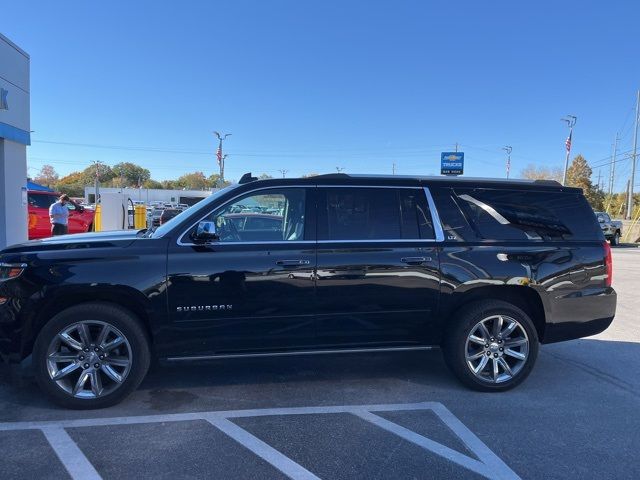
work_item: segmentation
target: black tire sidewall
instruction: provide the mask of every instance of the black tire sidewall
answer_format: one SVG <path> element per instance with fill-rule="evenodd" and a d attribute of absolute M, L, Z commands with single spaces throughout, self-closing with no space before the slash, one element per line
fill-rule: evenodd
<path fill-rule="evenodd" d="M 462 308 L 453 318 L 456 322 L 448 330 L 445 340 L 442 344 L 446 363 L 462 383 L 471 388 L 479 391 L 496 392 L 508 390 L 515 387 L 525 380 L 532 370 L 536 360 L 539 348 L 539 342 L 536 329 L 530 317 L 520 308 L 508 302 L 496 300 L 488 300 L 474 303 Z M 529 341 L 529 354 L 524 366 L 514 378 L 499 384 L 492 384 L 478 379 L 471 371 L 466 362 L 466 341 L 470 330 L 481 320 L 492 315 L 504 315 L 512 317 L 520 323 L 526 331 Z"/>
<path fill-rule="evenodd" d="M 37 383 L 46 395 L 57 404 L 66 408 L 81 409 L 91 409 L 107 407 L 118 403 L 138 387 L 149 367 L 150 359 L 149 342 L 148 337 L 138 318 L 130 312 L 116 305 L 99 302 L 92 302 L 71 307 L 59 313 L 43 326 L 37 337 L 34 347 L 33 354 L 34 370 Z M 52 339 L 61 331 L 68 326 L 83 320 L 96 320 L 109 323 L 119 330 L 128 340 L 131 350 L 133 360 L 128 376 L 120 387 L 110 394 L 94 399 L 84 399 L 73 397 L 59 387 L 50 377 L 47 370 L 46 361 L 47 349 Z"/>

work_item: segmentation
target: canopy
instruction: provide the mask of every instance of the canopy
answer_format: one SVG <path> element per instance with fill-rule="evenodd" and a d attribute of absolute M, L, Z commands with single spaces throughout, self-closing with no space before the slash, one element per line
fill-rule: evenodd
<path fill-rule="evenodd" d="M 27 185 L 26 185 L 28 190 L 42 191 L 46 191 L 53 192 L 53 190 L 45 186 L 40 185 L 33 182 L 29 180 L 27 180 Z"/>

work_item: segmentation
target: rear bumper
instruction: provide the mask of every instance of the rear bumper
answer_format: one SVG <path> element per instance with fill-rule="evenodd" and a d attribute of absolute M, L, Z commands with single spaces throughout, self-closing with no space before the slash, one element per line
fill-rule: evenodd
<path fill-rule="evenodd" d="M 608 287 L 600 291 L 589 295 L 556 298 L 552 300 L 550 320 L 546 325 L 542 343 L 551 343 L 591 336 L 602 332 L 610 326 L 614 318 L 616 309 L 617 295 L 613 288 Z"/>

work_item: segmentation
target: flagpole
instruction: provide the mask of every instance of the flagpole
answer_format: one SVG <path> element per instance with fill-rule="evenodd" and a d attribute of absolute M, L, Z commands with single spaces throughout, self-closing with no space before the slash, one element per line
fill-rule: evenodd
<path fill-rule="evenodd" d="M 577 117 L 572 115 L 567 115 L 567 117 L 560 120 L 567 122 L 569 129 L 569 135 L 566 142 L 566 155 L 564 168 L 562 186 L 566 185 L 567 179 L 567 174 L 569 163 L 572 139 L 572 135 L 573 127 L 576 123 Z"/>

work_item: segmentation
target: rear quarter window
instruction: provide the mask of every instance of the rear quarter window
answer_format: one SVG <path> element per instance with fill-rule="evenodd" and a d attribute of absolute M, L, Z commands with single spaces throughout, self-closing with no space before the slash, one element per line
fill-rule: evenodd
<path fill-rule="evenodd" d="M 455 201 L 474 232 L 479 238 L 493 240 L 530 241 L 601 240 L 602 234 L 592 210 L 583 195 L 577 193 L 563 192 L 507 189 L 454 188 Z"/>

